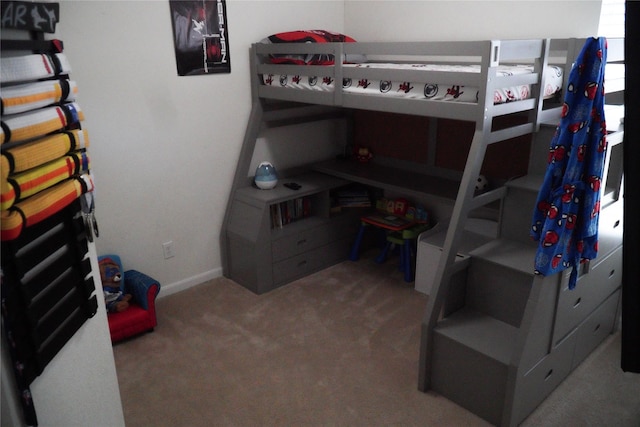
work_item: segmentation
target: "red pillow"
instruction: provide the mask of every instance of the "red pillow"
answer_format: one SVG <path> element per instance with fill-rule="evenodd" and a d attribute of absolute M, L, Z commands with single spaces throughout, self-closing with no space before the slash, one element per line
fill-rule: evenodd
<path fill-rule="evenodd" d="M 339 42 L 356 42 L 353 38 L 339 33 L 335 33 L 324 30 L 296 30 L 298 31 L 284 32 L 275 34 L 268 37 L 269 40 L 273 43 L 290 43 L 294 42 L 296 43 L 307 42 L 316 43 Z"/>
<path fill-rule="evenodd" d="M 323 30 L 295 30 L 297 31 L 283 32 L 274 34 L 261 41 L 264 43 L 320 43 L 343 42 L 355 42 L 354 39 L 346 35 Z M 271 56 L 271 63 L 283 63 L 303 65 L 332 65 L 334 61 L 333 55 L 325 54 L 308 55 L 296 54 L 279 54 Z M 355 60 L 348 61 L 351 58 L 346 58 L 347 62 L 362 62 L 361 55 Z"/>

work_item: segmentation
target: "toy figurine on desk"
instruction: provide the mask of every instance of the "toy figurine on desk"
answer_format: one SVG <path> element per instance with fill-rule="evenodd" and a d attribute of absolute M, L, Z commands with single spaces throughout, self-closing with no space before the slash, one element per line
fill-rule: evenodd
<path fill-rule="evenodd" d="M 356 147 L 354 151 L 354 156 L 356 160 L 362 163 L 366 163 L 370 161 L 373 157 L 373 155 L 369 149 L 370 148 L 364 147 Z"/>

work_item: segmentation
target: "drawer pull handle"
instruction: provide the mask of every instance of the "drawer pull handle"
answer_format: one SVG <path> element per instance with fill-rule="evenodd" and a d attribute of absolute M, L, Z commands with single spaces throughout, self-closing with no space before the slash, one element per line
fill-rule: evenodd
<path fill-rule="evenodd" d="M 553 369 L 550 369 L 546 375 L 544 381 L 547 381 L 551 376 L 553 372 Z"/>
<path fill-rule="evenodd" d="M 307 261 L 305 260 L 301 261 L 296 265 L 299 267 L 301 267 L 307 264 Z"/>
<path fill-rule="evenodd" d="M 614 223 L 613 228 L 614 228 L 618 227 L 620 224 L 620 220 L 618 220 Z"/>
<path fill-rule="evenodd" d="M 307 240 L 306 239 L 302 239 L 298 241 L 297 243 L 298 247 L 300 245 L 306 244 L 307 242 Z"/>
<path fill-rule="evenodd" d="M 574 304 L 573 306 L 574 308 L 578 306 L 578 304 L 579 306 L 581 302 L 581 298 L 578 298 Z"/>
<path fill-rule="evenodd" d="M 597 324 L 596 327 L 595 327 L 593 332 L 595 333 L 596 332 L 599 330 L 601 325 L 599 324 Z"/>
<path fill-rule="evenodd" d="M 610 278 L 615 274 L 615 269 L 613 271 L 612 269 L 609 275 L 609 279 Z"/>

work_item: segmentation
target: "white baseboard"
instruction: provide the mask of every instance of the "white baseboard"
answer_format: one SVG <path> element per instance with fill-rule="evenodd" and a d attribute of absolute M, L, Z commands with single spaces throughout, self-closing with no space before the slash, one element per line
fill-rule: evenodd
<path fill-rule="evenodd" d="M 215 278 L 222 276 L 222 268 L 217 268 L 185 279 L 174 283 L 166 284 L 162 284 L 160 294 L 159 292 L 158 298 L 162 298 L 190 288 L 194 286 L 199 285 Z"/>

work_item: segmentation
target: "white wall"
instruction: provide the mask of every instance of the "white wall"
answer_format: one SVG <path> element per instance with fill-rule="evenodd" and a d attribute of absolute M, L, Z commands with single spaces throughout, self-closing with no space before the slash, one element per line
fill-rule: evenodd
<path fill-rule="evenodd" d="M 597 34 L 601 0 L 514 0 L 510 1 L 498 0 L 475 0 L 409 1 L 345 0 L 345 31 L 359 41 L 442 41 L 531 38 L 552 37 L 585 37 Z"/>
<path fill-rule="evenodd" d="M 136 268 L 156 278 L 163 284 L 162 296 L 221 274 L 220 229 L 234 172 L 250 110 L 249 64 L 248 51 L 250 44 L 272 33 L 293 29 L 322 28 L 343 31 L 343 1 L 227 1 L 231 74 L 179 77 L 176 70 L 169 3 L 165 0 L 143 1 L 74 1 L 62 0 L 60 25 L 64 27 L 65 52 L 73 67 L 72 76 L 80 85 L 79 103 L 84 112 L 91 141 L 90 153 L 96 181 L 96 203 L 101 235 L 97 242 L 98 253 L 116 252 L 121 255 L 126 268 Z M 163 258 L 162 242 L 174 241 L 176 257 L 167 260 Z"/>
<path fill-rule="evenodd" d="M 252 159 L 247 174 L 248 178 L 253 176 L 257 167 L 262 161 L 269 161 L 276 167 L 277 171 L 282 171 L 287 169 L 328 159 L 343 154 L 346 142 L 346 123 L 341 120 L 327 120 L 265 130 L 257 140 Z"/>

